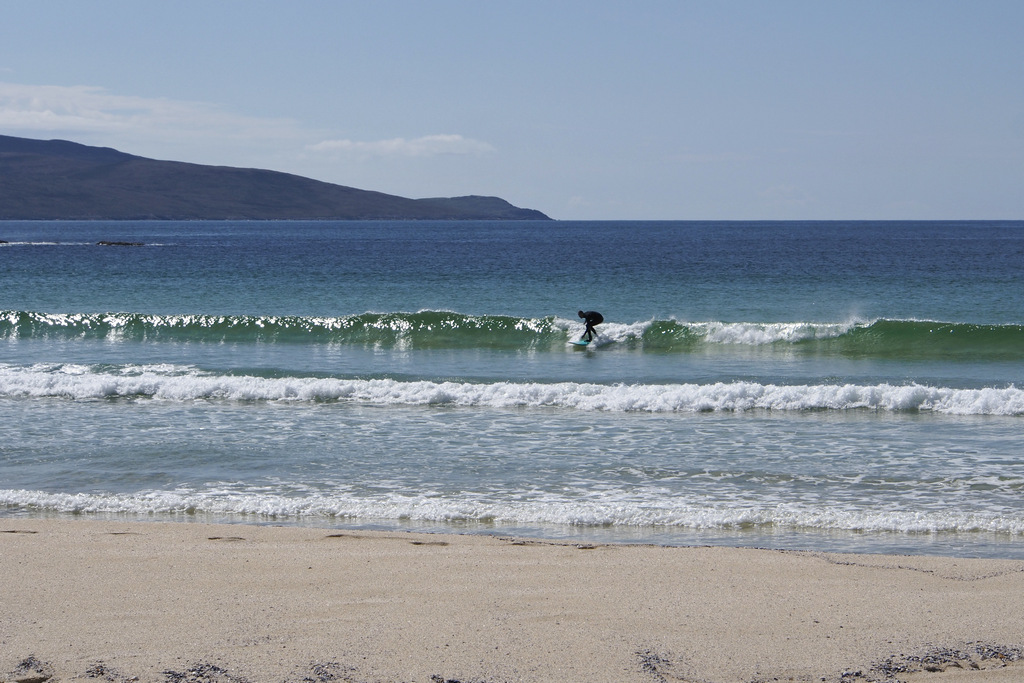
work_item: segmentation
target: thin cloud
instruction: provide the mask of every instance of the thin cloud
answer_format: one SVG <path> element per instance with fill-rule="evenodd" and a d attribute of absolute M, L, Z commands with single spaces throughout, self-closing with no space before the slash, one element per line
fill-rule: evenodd
<path fill-rule="evenodd" d="M 112 94 L 103 88 L 92 86 L 68 86 L 26 85 L 0 82 L 0 128 L 9 133 L 101 134 L 114 137 L 155 139 L 170 138 L 254 138 L 294 139 L 297 135 L 295 124 L 287 120 L 244 117 L 205 103 Z"/>
<path fill-rule="evenodd" d="M 447 163 L 473 159 L 496 151 L 490 144 L 460 135 L 444 134 L 367 142 L 333 139 L 331 130 L 306 128 L 299 120 L 247 117 L 211 103 L 117 94 L 96 86 L 29 85 L 0 81 L 0 134 L 46 139 L 66 139 L 84 144 L 109 147 L 144 157 L 247 168 L 267 168 L 339 184 L 377 189 L 407 196 L 432 196 L 446 191 L 416 189 L 424 182 L 419 175 L 403 183 L 396 180 L 399 166 L 430 159 L 439 171 Z M 389 174 L 383 179 L 354 168 L 373 166 L 372 160 L 388 160 Z M 338 163 L 353 160 L 366 163 Z"/>
<path fill-rule="evenodd" d="M 194 142 L 206 140 L 218 145 L 231 141 L 250 144 L 258 141 L 287 143 L 314 153 L 368 157 L 429 157 L 443 155 L 479 155 L 495 152 L 494 147 L 488 143 L 455 134 L 437 134 L 408 139 L 402 137 L 376 141 L 356 141 L 344 139 L 329 139 L 316 144 L 304 145 L 299 140 L 309 139 L 311 132 L 302 130 L 296 122 L 285 119 L 264 119 L 239 115 L 208 103 L 112 94 L 100 86 L 79 86 L 25 85 L 0 81 L 0 129 L 10 134 L 52 134 L 100 137 L 112 140 L 130 140 Z"/>
<path fill-rule="evenodd" d="M 490 153 L 496 150 L 490 144 L 455 134 L 430 135 L 412 139 L 398 138 L 375 141 L 356 141 L 345 139 L 327 140 L 307 147 L 312 152 L 370 157 L 425 157 L 441 155 L 477 155 Z"/>

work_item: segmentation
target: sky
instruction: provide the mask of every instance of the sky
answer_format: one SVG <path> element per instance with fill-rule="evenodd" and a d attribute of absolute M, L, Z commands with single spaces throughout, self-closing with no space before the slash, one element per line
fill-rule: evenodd
<path fill-rule="evenodd" d="M 342 185 L 412 197 L 493 195 L 561 220 L 910 220 L 1024 219 L 1024 3 L 1019 0 L 513 0 L 174 0 L 3 0 L 0 30 L 0 134 L 42 139 L 66 139 L 158 159 L 283 171 Z"/>

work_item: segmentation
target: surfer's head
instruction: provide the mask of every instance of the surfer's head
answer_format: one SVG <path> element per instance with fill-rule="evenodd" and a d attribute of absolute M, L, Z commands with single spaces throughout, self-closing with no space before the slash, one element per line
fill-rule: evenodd
<path fill-rule="evenodd" d="M 583 318 L 585 317 L 584 311 L 580 310 L 578 312 L 578 317 Z"/>

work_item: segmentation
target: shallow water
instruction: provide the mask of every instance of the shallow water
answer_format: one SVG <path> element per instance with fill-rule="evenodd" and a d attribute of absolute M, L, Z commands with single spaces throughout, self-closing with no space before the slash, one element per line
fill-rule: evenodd
<path fill-rule="evenodd" d="M 0 515 L 67 515 L 482 532 L 621 542 L 743 545 L 849 551 L 1024 557 L 1024 460 L 1020 453 L 1024 344 L 1024 223 L 0 223 L 0 386 L 0 421 L 8 427 L 0 449 Z M 565 343 L 582 331 L 579 307 L 604 313 L 599 342 L 581 350 Z M 100 239 L 144 242 L 144 247 L 100 247 Z"/>

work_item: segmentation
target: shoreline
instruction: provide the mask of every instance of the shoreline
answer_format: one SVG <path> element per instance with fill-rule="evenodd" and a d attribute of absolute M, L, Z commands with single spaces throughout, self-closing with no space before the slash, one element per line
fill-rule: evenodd
<path fill-rule="evenodd" d="M 636 533 L 632 524 L 566 534 L 565 525 L 551 524 L 550 528 L 500 523 L 409 521 L 393 524 L 350 523 L 328 518 L 278 518 L 255 514 L 219 513 L 205 512 L 181 515 L 139 512 L 95 512 L 75 513 L 47 509 L 43 512 L 0 515 L 0 525 L 25 520 L 80 521 L 132 524 L 192 524 L 237 527 L 274 527 L 324 530 L 329 532 L 477 536 L 566 545 L 652 546 L 670 548 L 715 547 L 843 555 L 945 557 L 951 559 L 1010 560 L 1024 562 L 1024 543 L 1016 534 L 984 531 L 960 532 L 927 532 L 861 531 L 841 529 L 758 530 L 714 529 L 699 528 Z M 26 508 L 40 501 L 17 500 L 14 505 Z"/>
<path fill-rule="evenodd" d="M 762 681 L 993 683 L 1024 679 L 1024 561 L 925 556 L 865 555 L 705 546 L 608 545 L 475 535 L 356 531 L 293 526 L 0 518 L 0 680 L 215 681 L 400 681 L 496 683 L 510 681 L 684 681 L 696 683 L 744 683 Z"/>

